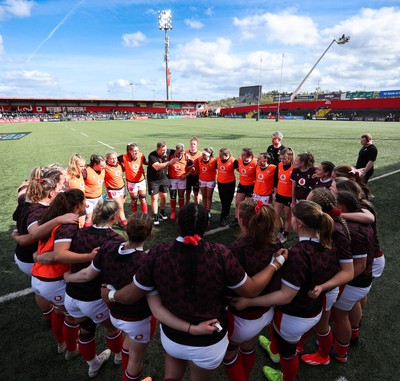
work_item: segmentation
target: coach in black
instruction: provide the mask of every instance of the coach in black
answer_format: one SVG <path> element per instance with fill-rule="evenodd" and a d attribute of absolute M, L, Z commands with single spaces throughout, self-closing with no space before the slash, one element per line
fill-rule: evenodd
<path fill-rule="evenodd" d="M 369 179 L 372 175 L 374 171 L 374 164 L 378 155 L 378 151 L 376 147 L 373 143 L 371 134 L 368 133 L 361 136 L 360 143 L 363 145 L 359 153 L 356 165 L 356 169 L 364 169 L 363 173 L 363 177 L 366 183 L 367 183 Z"/>
<path fill-rule="evenodd" d="M 168 159 L 172 152 L 168 150 L 165 142 L 162 141 L 157 143 L 157 147 L 155 151 L 151 152 L 148 157 L 147 177 L 148 185 L 148 191 L 151 197 L 151 206 L 154 217 L 154 225 L 159 225 L 159 217 L 164 220 L 168 218 L 165 212 L 166 199 L 169 188 L 169 181 L 167 175 L 167 168 L 171 165 L 177 162 L 180 159 L 175 157 L 169 161 Z M 160 212 L 158 215 L 158 197 L 160 193 Z"/>
<path fill-rule="evenodd" d="M 272 160 L 270 164 L 273 164 L 277 166 L 279 164 L 280 158 L 279 160 L 280 153 L 285 147 L 281 142 L 283 138 L 283 134 L 281 132 L 277 131 L 272 133 L 272 143 L 267 149 L 267 153 L 271 154 Z"/>

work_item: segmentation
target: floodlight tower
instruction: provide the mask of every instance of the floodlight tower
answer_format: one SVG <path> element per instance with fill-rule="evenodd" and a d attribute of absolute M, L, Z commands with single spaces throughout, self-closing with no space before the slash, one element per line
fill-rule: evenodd
<path fill-rule="evenodd" d="M 169 99 L 170 73 L 168 65 L 169 57 L 169 43 L 168 30 L 172 30 L 172 14 L 171 10 L 163 10 L 158 12 L 158 18 L 159 30 L 164 30 L 164 35 L 165 53 L 164 58 L 166 69 L 166 100 L 170 100 Z"/>
<path fill-rule="evenodd" d="M 338 40 L 334 39 L 332 41 L 311 69 L 301 82 L 294 92 L 292 94 L 289 101 L 293 101 L 304 83 L 321 60 L 330 48 L 335 42 L 340 45 L 343 45 L 349 42 L 350 38 L 350 36 L 346 36 L 344 33 Z"/>

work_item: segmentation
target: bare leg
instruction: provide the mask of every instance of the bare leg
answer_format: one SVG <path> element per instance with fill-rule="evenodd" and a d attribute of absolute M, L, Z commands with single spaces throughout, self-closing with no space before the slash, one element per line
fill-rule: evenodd
<path fill-rule="evenodd" d="M 292 215 L 290 207 L 284 206 L 285 222 L 285 230 L 286 232 L 290 232 L 292 227 L 291 220 Z"/>
<path fill-rule="evenodd" d="M 197 365 L 191 362 L 190 363 L 191 377 L 191 381 L 207 381 L 211 380 L 217 369 L 210 370 L 198 367 Z"/>
<path fill-rule="evenodd" d="M 158 193 L 160 194 L 160 207 L 161 209 L 165 209 L 167 196 L 167 193 L 163 193 L 162 192 Z"/>
<path fill-rule="evenodd" d="M 170 378 L 172 379 L 181 380 L 184 376 L 187 364 L 187 361 L 185 360 L 178 359 L 171 356 L 166 353 L 165 356 L 165 371 L 164 378 L 166 379 Z"/>
<path fill-rule="evenodd" d="M 158 214 L 158 194 L 154 195 L 152 195 L 151 198 L 151 206 L 153 214 L 156 215 Z"/>

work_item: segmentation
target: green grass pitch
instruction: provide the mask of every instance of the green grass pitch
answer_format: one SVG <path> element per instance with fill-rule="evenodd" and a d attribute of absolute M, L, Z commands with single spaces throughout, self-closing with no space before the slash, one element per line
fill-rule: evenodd
<path fill-rule="evenodd" d="M 398 221 L 400 214 L 400 172 L 392 173 L 400 169 L 400 156 L 398 146 L 400 142 L 400 123 L 321 121 L 284 121 L 264 120 L 204 119 L 184 120 L 163 120 L 41 123 L 0 125 L 0 133 L 31 132 L 20 140 L 0 141 L 1 152 L 0 213 L 0 271 L 1 276 L 0 297 L 29 288 L 30 281 L 13 262 L 14 245 L 9 235 L 14 227 L 11 216 L 16 206 L 16 188 L 27 178 L 32 167 L 57 162 L 66 165 L 70 154 L 78 152 L 88 160 L 92 153 L 103 155 L 113 147 L 119 154 L 124 153 L 127 143 L 136 142 L 145 155 L 154 150 L 157 141 L 165 140 L 170 149 L 178 143 L 184 143 L 188 148 L 190 138 L 194 135 L 200 139 L 199 149 L 210 146 L 216 151 L 222 147 L 228 147 L 237 158 L 242 147 L 252 147 L 256 155 L 264 151 L 271 141 L 271 132 L 278 130 L 284 133 L 283 145 L 292 147 L 297 154 L 309 150 L 314 154 L 316 161 L 329 160 L 337 164 L 347 164 L 354 165 L 360 148 L 359 139 L 363 133 L 370 132 L 379 151 L 374 178 L 389 174 L 371 182 L 370 187 L 375 196 L 374 203 L 377 210 L 379 235 L 387 263 L 383 276 L 374 282 L 364 314 L 359 345 L 350 349 L 348 364 L 339 364 L 331 360 L 331 365 L 324 367 L 311 367 L 301 363 L 297 380 L 319 380 L 334 381 L 341 378 L 351 381 L 400 380 L 400 373 L 397 356 L 400 305 L 399 290 L 400 279 L 398 275 L 400 261 L 397 249 L 400 245 Z M 0 303 L 0 351 L 1 357 L 0 378 L 10 380 L 76 380 L 87 379 L 87 366 L 81 358 L 67 362 L 57 354 L 51 331 L 46 329 L 31 294 Z M 151 375 L 154 380 L 163 380 L 163 354 L 157 335 L 150 346 L 146 356 L 145 375 Z M 149 244 L 174 238 L 177 230 L 172 221 L 161 222 Z M 273 364 L 258 347 L 256 363 L 250 379 L 255 381 L 264 380 L 261 366 Z M 121 379 L 121 369 L 115 368 L 111 360 L 97 377 L 98 381 Z M 230 242 L 238 232 L 229 229 L 206 238 L 220 242 Z M 218 194 L 214 193 L 212 228 L 218 227 L 219 206 Z M 105 348 L 104 331 L 99 329 L 98 352 Z M 222 366 L 214 380 L 228 380 Z M 305 350 L 314 350 L 314 339 L 310 338 Z"/>

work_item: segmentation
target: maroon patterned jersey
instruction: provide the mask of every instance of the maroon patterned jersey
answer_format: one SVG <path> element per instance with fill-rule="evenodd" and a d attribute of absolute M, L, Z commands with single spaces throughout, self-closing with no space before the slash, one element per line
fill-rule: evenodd
<path fill-rule="evenodd" d="M 313 289 L 317 285 L 324 283 L 335 275 L 340 269 L 336 249 L 326 249 L 319 244 L 318 240 L 309 238 L 300 238 L 300 241 L 293 246 L 289 251 L 289 255 L 288 259 L 283 267 L 282 279 L 282 283 L 299 291 L 289 304 L 278 307 L 281 311 L 292 316 L 305 317 L 309 317 L 317 315 L 322 309 L 323 298 L 325 293 L 323 293 L 316 299 L 312 299 L 308 297 L 308 291 Z"/>
<path fill-rule="evenodd" d="M 66 225 L 61 225 L 57 230 L 55 236 L 54 242 L 71 242 L 74 237 L 79 229 L 79 225 L 77 224 L 64 224 Z"/>
<path fill-rule="evenodd" d="M 291 176 L 291 180 L 296 183 L 295 192 L 295 196 L 296 200 L 306 199 L 308 195 L 313 188 L 314 180 L 312 176 L 315 172 L 315 168 L 313 167 L 306 170 L 307 171 L 302 171 L 298 168 L 293 169 Z"/>
<path fill-rule="evenodd" d="M 40 203 L 32 203 L 27 218 L 27 226 L 28 230 L 30 226 L 31 225 L 35 222 L 39 222 L 41 220 L 42 216 L 48 207 L 49 205 L 44 204 Z"/>
<path fill-rule="evenodd" d="M 103 244 L 108 241 L 113 241 L 119 244 L 124 241 L 124 238 L 110 228 L 100 228 L 93 226 L 83 229 L 79 229 L 73 239 L 69 250 L 78 253 L 90 253 L 95 247 L 102 247 Z M 101 277 L 97 277 L 91 281 L 83 283 L 77 283 L 71 282 L 67 284 L 66 293 L 72 298 L 83 301 L 93 301 L 101 298 L 100 290 L 101 286 Z M 91 262 L 84 262 L 86 263 L 72 264 L 71 271 L 73 274 L 90 265 Z"/>
<path fill-rule="evenodd" d="M 363 224 L 352 221 L 346 221 L 349 228 L 351 237 L 351 248 L 353 259 L 366 257 L 366 267 L 364 271 L 350 282 L 348 284 L 352 286 L 365 288 L 371 285 L 372 281 L 372 267 L 375 251 L 375 238 L 373 229 L 371 225 Z"/>
<path fill-rule="evenodd" d="M 344 263 L 348 263 L 353 261 L 351 250 L 351 239 L 348 231 L 340 220 L 334 219 L 334 231 L 332 237 L 334 246 L 337 251 L 339 262 Z"/>
<path fill-rule="evenodd" d="M 284 246 L 279 241 L 273 245 L 260 248 L 256 250 L 253 242 L 251 238 L 245 238 L 243 239 L 239 239 L 233 242 L 229 247 L 233 254 L 238 260 L 248 275 L 253 276 L 268 266 L 274 253 L 275 253 Z M 234 315 L 249 319 L 256 319 L 263 315 L 270 307 L 250 307 L 240 311 L 236 310 L 233 306 L 229 306 L 229 309 Z M 280 271 L 273 276 L 270 282 L 260 294 L 261 295 L 267 294 L 269 292 L 279 289 L 280 285 Z M 235 294 L 233 290 L 229 294 Z"/>
<path fill-rule="evenodd" d="M 218 318 L 224 315 L 225 305 L 223 294 L 225 286 L 230 287 L 239 286 L 246 276 L 245 272 L 231 252 L 223 244 L 211 243 L 201 240 L 196 248 L 189 245 L 185 248 L 192 252 L 185 252 L 183 242 L 175 241 L 160 244 L 152 248 L 146 256 L 142 265 L 136 273 L 134 281 L 142 289 L 149 291 L 153 289 L 157 290 L 165 307 L 179 317 L 194 324 L 213 318 Z M 193 266 L 196 270 L 194 278 L 194 298 L 189 298 L 186 292 L 188 285 L 187 279 L 190 275 L 190 254 L 197 265 Z"/>
<path fill-rule="evenodd" d="M 146 255 L 144 251 L 132 249 L 125 250 L 124 245 L 114 241 L 107 241 L 101 248 L 92 263 L 93 267 L 101 272 L 101 279 L 102 283 L 112 284 L 118 290 L 131 283 L 134 275 L 137 271 Z M 134 304 L 126 305 L 115 303 L 110 303 L 110 310 L 113 316 L 125 320 L 142 320 L 152 315 L 145 297 Z"/>
<path fill-rule="evenodd" d="M 376 212 L 371 203 L 365 202 L 366 203 L 362 203 L 362 208 L 365 208 L 373 214 L 375 218 L 375 220 L 371 225 L 371 226 L 373 229 L 374 233 L 374 237 L 375 241 L 374 243 L 375 249 L 374 247 L 375 253 L 375 254 L 379 252 L 381 250 L 378 236 L 377 225 L 377 217 Z"/>
<path fill-rule="evenodd" d="M 327 181 L 326 179 L 325 181 L 320 178 L 314 178 L 313 181 L 312 185 L 312 189 L 321 188 L 325 188 L 330 189 L 330 188 L 332 184 L 332 180 L 330 177 Z"/>
<path fill-rule="evenodd" d="M 43 214 L 48 206 L 40 203 L 32 203 L 26 202 L 22 205 L 21 203 L 16 209 L 20 208 L 16 215 L 19 221 L 17 221 L 18 231 L 20 235 L 28 234 L 28 227 L 34 222 L 40 221 Z M 38 243 L 34 243 L 34 244 L 23 246 L 17 244 L 15 253 L 19 260 L 25 263 L 34 263 L 32 254 L 37 251 L 38 247 Z"/>

